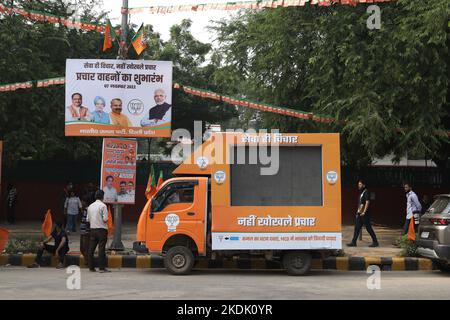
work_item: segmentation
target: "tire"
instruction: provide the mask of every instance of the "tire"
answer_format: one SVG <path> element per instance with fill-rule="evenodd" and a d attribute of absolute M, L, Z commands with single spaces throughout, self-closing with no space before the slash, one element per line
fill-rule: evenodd
<path fill-rule="evenodd" d="M 182 246 L 176 246 L 169 249 L 164 259 L 164 265 L 167 270 L 174 275 L 186 275 L 191 272 L 194 265 L 195 259 L 193 254 L 191 250 L 186 247 Z"/>
<path fill-rule="evenodd" d="M 440 271 L 444 273 L 450 273 L 450 264 L 446 263 L 440 262 L 437 266 Z"/>
<path fill-rule="evenodd" d="M 292 251 L 294 252 L 289 252 L 284 255 L 282 260 L 283 266 L 286 270 L 289 275 L 296 276 L 301 276 L 306 275 L 310 271 L 312 259 L 311 255 L 309 253 L 302 251 Z"/>

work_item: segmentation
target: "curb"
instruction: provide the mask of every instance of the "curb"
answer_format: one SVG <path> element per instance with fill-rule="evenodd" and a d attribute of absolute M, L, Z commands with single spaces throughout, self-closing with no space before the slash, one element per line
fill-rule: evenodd
<path fill-rule="evenodd" d="M 366 271 L 369 265 L 375 265 L 379 267 L 381 271 L 430 271 L 438 269 L 430 259 L 408 257 L 404 258 L 396 257 L 329 257 L 325 259 L 313 259 L 312 264 L 312 270 Z M 195 269 L 258 269 L 262 270 L 267 269 L 282 269 L 281 264 L 277 262 L 262 259 L 214 260 L 201 259 L 196 262 Z M 160 255 L 109 255 L 107 258 L 107 266 L 110 268 L 136 268 L 140 269 L 149 268 L 164 268 L 163 259 Z M 10 255 L 0 255 L 0 266 L 10 265 L 15 266 L 28 266 L 34 262 L 36 254 L 12 254 Z M 65 261 L 66 265 L 75 265 L 85 268 L 84 256 L 80 255 L 72 255 L 68 254 Z M 43 255 L 42 260 L 42 266 L 56 266 L 56 257 Z M 97 256 L 93 262 L 97 267 Z"/>

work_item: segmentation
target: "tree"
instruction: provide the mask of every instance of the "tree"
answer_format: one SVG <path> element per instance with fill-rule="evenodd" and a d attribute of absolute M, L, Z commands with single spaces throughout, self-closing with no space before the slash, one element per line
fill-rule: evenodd
<path fill-rule="evenodd" d="M 102 138 L 72 137 L 64 137 L 64 86 L 46 87 L 0 94 L 0 139 L 5 141 L 4 161 L 9 164 L 21 159 L 52 160 L 100 160 Z M 117 44 L 106 52 L 102 52 L 103 34 L 93 31 L 77 30 L 44 22 L 30 21 L 18 15 L 0 14 L 0 83 L 4 84 L 63 76 L 65 72 L 65 61 L 69 58 L 95 58 L 115 59 L 118 51 Z M 162 41 L 159 35 L 153 32 L 151 26 L 147 26 L 150 44 L 142 58 L 174 61 L 174 80 L 183 84 L 206 87 L 214 73 L 214 66 L 205 62 L 211 46 L 197 41 L 190 32 L 190 22 L 185 20 L 181 24 L 172 28 L 171 39 L 167 42 Z M 173 128 L 182 127 L 192 129 L 194 120 L 201 120 L 214 123 L 233 117 L 233 111 L 204 100 L 186 95 L 179 90 L 175 90 L 173 98 L 174 112 Z M 45 1 L 34 1 L 21 0 L 13 2 L 15 6 L 30 10 L 47 12 L 57 16 L 68 17 L 68 7 L 63 0 Z M 102 1 L 94 0 L 76 1 L 81 20 L 93 23 L 104 22 L 105 13 L 100 10 Z M 133 49 L 129 53 L 129 59 L 139 59 Z M 9 1 L 0 0 L 4 5 L 10 5 Z M 129 39 L 134 35 L 131 31 Z"/>
<path fill-rule="evenodd" d="M 262 123 L 268 128 L 277 127 L 284 131 L 341 131 L 344 162 L 352 166 L 360 166 L 370 163 L 372 159 L 392 153 L 398 158 L 406 154 L 436 157 L 448 142 L 448 136 L 443 134 L 448 129 L 441 120 L 448 115 L 449 60 L 447 19 L 449 15 L 449 3 L 445 0 L 415 2 L 401 0 L 381 5 L 382 25 L 381 30 L 369 30 L 366 25 L 369 15 L 364 4 L 353 7 L 337 5 L 329 7 L 308 6 L 296 8 L 282 8 L 241 13 L 229 22 L 221 21 L 214 27 L 218 34 L 217 39 L 220 45 L 217 51 L 221 67 L 215 75 L 230 92 L 247 95 L 252 99 L 335 117 L 340 122 L 333 126 L 316 125 L 305 121 L 274 115 L 262 114 Z M 225 83 L 227 79 L 236 79 L 231 85 Z"/>

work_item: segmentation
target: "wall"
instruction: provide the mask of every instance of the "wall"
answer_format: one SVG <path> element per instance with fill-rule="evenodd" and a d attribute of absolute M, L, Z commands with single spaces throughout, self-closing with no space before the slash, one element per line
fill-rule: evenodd
<path fill-rule="evenodd" d="M 356 182 L 359 177 L 364 177 L 368 184 L 370 191 L 374 193 L 376 199 L 372 201 L 372 216 L 375 223 L 396 227 L 402 227 L 405 218 L 406 202 L 404 191 L 401 184 L 405 177 L 414 184 L 420 199 L 424 194 L 433 195 L 444 193 L 450 193 L 450 181 L 448 172 L 442 173 L 437 172 L 435 168 L 367 168 L 361 172 L 357 172 L 342 168 L 342 218 L 343 224 L 353 225 L 358 193 L 356 186 Z M 62 208 L 60 202 L 62 191 L 67 181 L 71 181 L 75 184 L 76 190 L 80 195 L 88 181 L 99 181 L 99 163 L 78 163 L 56 162 L 22 161 L 13 168 L 4 168 L 0 204 L 0 223 L 6 220 L 6 188 L 9 181 L 15 183 L 19 192 L 19 200 L 16 212 L 18 221 L 37 220 L 42 220 L 47 209 L 51 209 L 56 220 L 62 217 Z M 149 172 L 148 163 L 139 163 L 137 170 L 136 204 L 124 206 L 123 220 L 136 222 L 146 201 L 144 194 Z M 176 166 L 168 163 L 159 163 L 154 166 L 156 173 L 163 169 L 165 178 L 170 177 L 170 172 Z"/>

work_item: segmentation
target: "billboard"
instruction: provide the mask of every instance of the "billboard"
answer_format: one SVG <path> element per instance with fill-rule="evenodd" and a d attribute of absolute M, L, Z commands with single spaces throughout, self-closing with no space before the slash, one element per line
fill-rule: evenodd
<path fill-rule="evenodd" d="M 100 186 L 105 193 L 104 202 L 112 204 L 135 204 L 136 180 L 136 166 L 137 144 L 136 140 L 129 139 L 103 138 L 103 144 L 101 176 Z"/>
<path fill-rule="evenodd" d="M 172 108 L 172 61 L 131 60 L 104 60 L 82 59 L 67 59 L 66 64 L 65 124 L 65 136 L 139 137 L 171 137 Z"/>

